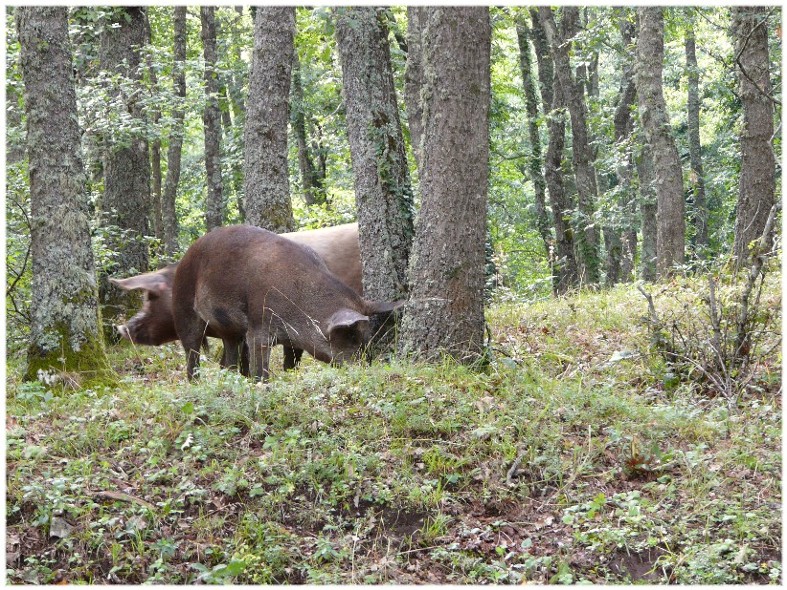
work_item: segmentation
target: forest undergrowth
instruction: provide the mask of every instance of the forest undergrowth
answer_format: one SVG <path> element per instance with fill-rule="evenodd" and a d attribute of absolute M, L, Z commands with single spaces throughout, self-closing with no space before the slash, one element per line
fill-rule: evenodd
<path fill-rule="evenodd" d="M 200 383 L 187 384 L 180 347 L 110 347 L 110 358 L 122 381 L 116 389 L 84 389 L 72 377 L 54 388 L 21 382 L 22 366 L 9 365 L 7 411 L 7 582 L 12 583 L 525 583 L 781 583 L 781 304 L 780 275 L 769 274 L 759 301 L 760 345 L 744 369 L 733 367 L 729 375 L 741 386 L 724 390 L 691 363 L 672 363 L 654 344 L 646 299 L 631 284 L 534 303 L 497 303 L 487 311 L 493 362 L 481 371 L 448 362 L 432 365 L 399 361 L 336 368 L 308 360 L 295 372 L 277 371 L 268 385 L 256 385 L 208 361 Z M 702 340 L 707 310 L 707 282 L 682 278 L 648 287 L 660 318 L 684 337 Z M 714 296 L 723 307 L 725 287 L 720 285 Z"/>

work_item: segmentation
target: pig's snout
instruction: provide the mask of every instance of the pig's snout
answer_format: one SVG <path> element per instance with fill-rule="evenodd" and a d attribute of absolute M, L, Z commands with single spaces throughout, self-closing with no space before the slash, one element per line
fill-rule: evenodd
<path fill-rule="evenodd" d="M 131 338 L 127 325 L 123 324 L 124 325 L 115 325 L 115 328 L 120 337 L 124 339 L 131 340 Z"/>

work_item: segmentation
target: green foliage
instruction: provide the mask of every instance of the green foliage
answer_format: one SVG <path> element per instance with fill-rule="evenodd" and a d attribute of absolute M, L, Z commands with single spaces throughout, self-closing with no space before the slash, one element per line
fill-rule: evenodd
<path fill-rule="evenodd" d="M 631 285 L 596 293 L 583 293 L 553 301 L 492 305 L 488 315 L 495 358 L 483 373 L 447 361 L 434 365 L 404 363 L 333 367 L 306 359 L 299 371 L 277 372 L 264 388 L 207 360 L 200 384 L 185 383 L 180 347 L 114 347 L 111 356 L 122 382 L 115 388 L 50 389 L 21 381 L 19 367 L 10 366 L 7 405 L 7 523 L 10 582 L 177 583 L 575 583 L 759 583 L 778 580 L 781 525 L 778 513 L 781 465 L 780 356 L 774 349 L 763 355 L 755 377 L 736 400 L 699 395 L 695 380 L 664 386 L 665 362 L 652 351 L 644 322 L 647 304 Z M 777 309 L 780 296 L 776 280 L 763 288 L 762 308 Z M 663 300 L 681 323 L 684 297 Z M 684 281 L 681 290 L 699 292 L 705 283 Z M 778 329 L 779 318 L 773 313 L 764 320 L 770 330 Z"/>

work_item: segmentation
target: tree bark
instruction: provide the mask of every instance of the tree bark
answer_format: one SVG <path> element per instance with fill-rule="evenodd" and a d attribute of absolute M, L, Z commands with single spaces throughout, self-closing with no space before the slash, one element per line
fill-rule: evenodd
<path fill-rule="evenodd" d="M 581 281 L 587 284 L 597 284 L 600 280 L 599 237 L 595 225 L 594 215 L 598 192 L 596 174 L 593 163 L 594 158 L 587 126 L 587 107 L 584 97 L 582 81 L 573 79 L 569 56 L 570 40 L 578 31 L 579 23 L 579 10 L 575 7 L 566 6 L 562 10 L 561 33 L 557 29 L 551 7 L 539 7 L 539 15 L 550 46 L 556 74 L 559 79 L 571 120 L 572 132 L 572 151 L 578 197 L 576 247 L 579 257 Z"/>
<path fill-rule="evenodd" d="M 219 106 L 219 84 L 216 69 L 217 61 L 215 7 L 201 6 L 200 11 L 202 29 L 201 33 L 203 45 L 205 68 L 204 72 L 205 90 L 205 104 L 203 112 L 204 137 L 205 141 L 205 160 L 207 184 L 207 193 L 205 209 L 206 229 L 209 231 L 224 224 L 225 208 L 222 181 L 220 152 L 221 136 L 221 112 Z"/>
<path fill-rule="evenodd" d="M 108 247 L 117 254 L 116 261 L 107 274 L 119 276 L 142 273 L 148 270 L 148 245 L 144 239 L 149 233 L 148 217 L 150 213 L 150 165 L 148 143 L 144 134 L 134 130 L 119 130 L 125 137 L 109 140 L 106 146 L 104 170 L 104 190 L 102 206 L 102 226 L 119 228 L 109 233 Z M 100 55 L 101 67 L 112 75 L 131 81 L 134 90 L 126 95 L 120 87 L 111 88 L 111 92 L 120 98 L 137 128 L 146 127 L 140 99 L 141 93 L 140 48 L 145 44 L 145 7 L 115 7 L 110 12 L 100 37 Z M 102 304 L 105 338 L 115 339 L 114 319 L 137 306 L 137 301 L 109 283 L 107 276 L 102 274 L 99 292 Z"/>
<path fill-rule="evenodd" d="M 32 272 L 31 299 L 31 326 L 26 379 L 48 381 L 48 375 L 64 372 L 77 372 L 94 381 L 111 378 L 99 322 L 96 277 L 90 237 L 88 196 L 85 190 L 85 174 L 81 157 L 76 97 L 68 33 L 67 11 L 66 7 L 18 7 L 15 12 L 21 49 L 21 67 L 23 75 L 30 179 Z"/>
<path fill-rule="evenodd" d="M 553 293 L 559 295 L 578 285 L 579 275 L 574 250 L 574 234 L 570 221 L 574 206 L 570 197 L 567 193 L 563 180 L 562 164 L 565 139 L 566 119 L 560 84 L 555 75 L 548 42 L 536 9 L 531 7 L 532 37 L 536 53 L 542 100 L 547 115 L 548 145 L 545 157 L 545 182 L 547 186 L 552 213 L 552 220 L 555 231 L 555 241 L 553 257 Z"/>
<path fill-rule="evenodd" d="M 157 131 L 155 137 L 151 143 L 150 150 L 152 180 L 151 195 L 151 216 L 153 227 L 153 233 L 160 241 L 163 237 L 162 202 L 162 179 L 161 156 L 161 137 Z M 146 64 L 150 78 L 150 92 L 151 98 L 158 95 L 159 90 L 157 73 L 152 61 L 152 56 L 148 53 L 146 57 Z M 154 108 L 152 118 L 153 127 L 157 129 L 161 116 L 161 108 Z M 152 43 L 150 23 L 146 12 L 145 18 L 146 42 Z"/>
<path fill-rule="evenodd" d="M 374 6 L 336 9 L 336 37 L 341 60 L 349 143 L 354 176 L 365 297 L 376 300 L 394 300 L 404 298 L 407 292 L 407 269 L 413 233 L 413 209 L 412 194 L 392 72 L 387 28 Z"/>
<path fill-rule="evenodd" d="M 181 167 L 181 158 L 184 128 L 186 88 L 185 75 L 186 45 L 186 22 L 187 8 L 183 6 L 174 7 L 174 32 L 173 49 L 174 53 L 173 74 L 173 86 L 178 102 L 172 114 L 173 122 L 167 153 L 167 169 L 162 206 L 162 217 L 165 249 L 169 258 L 174 258 L 178 248 L 178 227 L 175 202 L 178 189 Z"/>
<path fill-rule="evenodd" d="M 417 169 L 420 175 L 421 161 L 421 146 L 423 131 L 423 110 L 421 102 L 421 91 L 423 84 L 423 49 L 422 44 L 424 7 L 408 6 L 407 11 L 408 26 L 407 31 L 407 59 L 405 73 L 405 92 L 404 96 L 412 149 Z"/>
<path fill-rule="evenodd" d="M 234 149 L 233 155 L 230 159 L 230 167 L 231 173 L 230 182 L 238 210 L 238 216 L 240 223 L 245 222 L 245 217 L 243 188 L 244 184 L 242 155 L 244 151 L 243 139 L 245 120 L 244 88 L 248 78 L 248 70 L 245 68 L 235 69 L 227 76 L 226 87 L 232 118 L 232 128 L 225 128 L 225 147 L 229 141 Z M 245 64 L 242 54 L 242 47 L 245 39 L 239 29 L 238 24 L 243 15 L 243 8 L 236 5 L 234 18 L 230 21 L 229 34 L 233 51 L 232 59 L 237 64 Z"/>
<path fill-rule="evenodd" d="M 736 69 L 739 75 L 740 95 L 743 108 L 743 127 L 741 135 L 741 168 L 733 253 L 736 258 L 736 267 L 739 268 L 747 263 L 750 257 L 749 244 L 762 235 L 770 210 L 775 202 L 775 162 L 772 144 L 774 134 L 772 90 L 769 69 L 767 14 L 771 8 L 747 6 L 733 8 L 733 28 L 735 40 Z"/>
<path fill-rule="evenodd" d="M 544 243 L 545 250 L 551 274 L 555 278 L 554 259 L 554 243 L 549 216 L 546 206 L 546 183 L 542 169 L 544 164 L 541 144 L 538 100 L 536 90 L 537 82 L 532 73 L 531 53 L 529 39 L 530 33 L 524 15 L 520 15 L 516 23 L 520 62 L 520 69 L 522 77 L 526 108 L 528 115 L 528 126 L 530 145 L 530 157 L 527 163 L 526 172 L 533 184 L 537 229 Z"/>
<path fill-rule="evenodd" d="M 250 75 L 244 138 L 245 214 L 248 223 L 279 233 L 294 230 L 294 222 L 290 197 L 287 160 L 287 139 L 288 109 L 292 69 L 293 39 L 295 27 L 295 9 L 291 7 L 260 6 L 255 9 L 254 45 Z"/>
<path fill-rule="evenodd" d="M 673 137 L 663 93 L 662 76 L 664 49 L 664 26 L 662 8 L 640 7 L 638 11 L 639 23 L 639 36 L 637 45 L 638 67 L 637 84 L 639 107 L 642 124 L 653 159 L 653 171 L 657 197 L 657 272 L 659 279 L 674 273 L 674 267 L 684 263 L 685 241 L 684 200 L 682 170 L 677 148 Z"/>
<path fill-rule="evenodd" d="M 150 166 L 147 142 L 143 134 L 136 134 L 125 141 L 109 144 L 105 159 L 105 191 L 103 197 L 103 208 L 105 223 L 115 225 L 128 233 L 122 245 L 115 244 L 120 253 L 117 272 L 145 272 L 148 266 L 147 244 L 142 240 L 148 233 L 148 217 L 150 198 Z M 102 69 L 135 82 L 139 85 L 133 94 L 122 96 L 129 113 L 140 126 L 144 125 L 144 117 L 139 99 L 141 78 L 139 48 L 145 43 L 145 8 L 116 8 L 112 13 L 110 22 L 117 26 L 106 26 L 101 33 L 100 53 Z M 119 95 L 122 91 L 118 88 L 113 91 Z"/>
<path fill-rule="evenodd" d="M 640 185 L 640 204 L 642 219 L 641 278 L 651 283 L 657 279 L 657 237 L 658 232 L 657 215 L 657 193 L 655 185 L 653 157 L 650 147 L 643 141 L 642 149 L 637 160 L 637 169 Z"/>
<path fill-rule="evenodd" d="M 326 196 L 324 184 L 325 178 L 325 169 L 316 167 L 311 152 L 307 136 L 306 119 L 300 64 L 297 50 L 294 50 L 293 57 L 291 115 L 290 123 L 297 143 L 299 168 L 300 172 L 304 200 L 307 205 L 320 204 L 325 202 Z"/>
<path fill-rule="evenodd" d="M 696 46 L 692 15 L 689 13 L 689 20 L 685 32 L 685 46 L 688 96 L 687 107 L 688 142 L 691 170 L 689 185 L 691 215 L 693 230 L 690 243 L 695 257 L 703 257 L 702 251 L 708 246 L 708 211 L 705 190 L 705 184 L 702 157 L 702 148 L 700 138 L 700 109 L 701 105 L 699 93 L 699 72 L 696 55 Z"/>
<path fill-rule="evenodd" d="M 426 16 L 423 36 L 424 80 L 424 119 L 421 186 L 422 204 L 417 225 L 409 276 L 411 295 L 402 323 L 401 349 L 417 356 L 434 359 L 445 353 L 464 363 L 478 362 L 483 352 L 484 322 L 483 294 L 488 180 L 491 28 L 488 8 L 468 7 L 457 8 L 430 7 L 424 10 Z"/>
<path fill-rule="evenodd" d="M 618 150 L 624 152 L 623 164 L 615 170 L 621 197 L 619 203 L 622 213 L 622 219 L 618 231 L 620 243 L 620 261 L 612 261 L 608 252 L 607 275 L 607 284 L 611 285 L 619 281 L 625 282 L 632 281 L 637 247 L 637 233 L 636 214 L 637 204 L 636 193 L 633 186 L 633 169 L 632 136 L 634 125 L 632 110 L 636 105 L 637 98 L 634 67 L 634 61 L 631 56 L 635 31 L 634 26 L 627 17 L 628 8 L 622 8 L 618 16 L 625 60 L 618 100 L 613 119 L 615 132 L 615 140 Z"/>

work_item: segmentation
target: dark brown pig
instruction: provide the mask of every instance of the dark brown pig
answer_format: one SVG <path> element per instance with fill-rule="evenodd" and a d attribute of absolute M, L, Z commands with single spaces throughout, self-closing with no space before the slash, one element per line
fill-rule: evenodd
<path fill-rule="evenodd" d="M 270 347 L 276 343 L 306 351 L 322 362 L 342 362 L 358 357 L 372 336 L 372 325 L 381 325 L 380 317 L 390 315 L 397 305 L 390 302 L 371 302 L 364 299 L 334 275 L 314 250 L 262 229 L 245 224 L 215 229 L 198 240 L 190 247 L 179 264 L 173 283 L 172 300 L 176 331 L 187 355 L 187 377 L 192 380 L 199 365 L 199 352 L 208 329 L 223 339 L 227 365 L 237 364 L 245 341 L 248 349 L 251 373 L 258 378 L 268 379 Z"/>
<path fill-rule="evenodd" d="M 177 263 L 156 271 L 123 279 L 109 279 L 112 283 L 125 290 L 140 289 L 144 291 L 143 308 L 124 325 L 118 326 L 118 330 L 121 336 L 137 344 L 158 345 L 177 340 L 172 309 L 171 291 Z M 358 223 L 351 223 L 332 227 L 286 233 L 280 235 L 295 242 L 309 246 L 317 252 L 332 272 L 341 280 L 360 294 L 362 293 L 361 264 L 358 236 Z M 302 351 L 285 347 L 284 368 L 293 368 L 301 358 Z M 217 337 L 209 328 L 206 336 Z M 222 366 L 226 366 L 226 359 L 222 359 Z"/>

